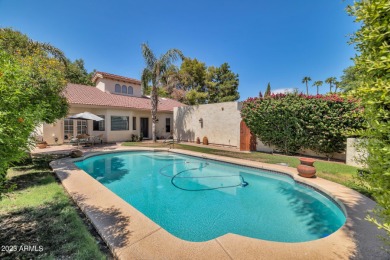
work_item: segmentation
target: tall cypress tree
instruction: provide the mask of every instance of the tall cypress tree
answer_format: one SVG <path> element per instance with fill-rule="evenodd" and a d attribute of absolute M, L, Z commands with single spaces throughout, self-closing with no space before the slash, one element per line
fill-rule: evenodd
<path fill-rule="evenodd" d="M 270 81 L 267 86 L 267 88 L 265 92 L 264 97 L 270 96 L 271 94 L 271 88 Z"/>

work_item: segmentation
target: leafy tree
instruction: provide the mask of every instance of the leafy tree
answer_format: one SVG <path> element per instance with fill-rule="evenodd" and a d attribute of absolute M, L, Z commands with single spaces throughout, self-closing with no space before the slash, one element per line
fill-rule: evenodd
<path fill-rule="evenodd" d="M 271 87 L 270 83 L 268 83 L 264 96 L 266 97 L 271 95 Z"/>
<path fill-rule="evenodd" d="M 183 103 L 190 105 L 202 104 L 207 103 L 208 99 L 208 95 L 206 92 L 206 76 L 207 68 L 205 63 L 201 62 L 196 59 L 185 58 L 182 63 L 180 67 L 179 74 L 179 81 L 178 88 L 184 90 L 184 94 Z"/>
<path fill-rule="evenodd" d="M 152 110 L 151 108 L 152 120 L 152 138 L 153 142 L 156 142 L 156 125 L 158 106 L 158 88 L 163 87 L 164 83 L 163 78 L 165 74 L 169 69 L 173 63 L 179 59 L 179 58 L 184 59 L 184 56 L 180 50 L 176 49 L 170 49 L 164 54 L 157 58 L 153 52 L 147 44 L 142 44 L 141 46 L 143 58 L 144 58 L 146 66 L 143 71 L 141 76 L 142 88 L 145 89 L 151 84 L 151 102 Z"/>
<path fill-rule="evenodd" d="M 224 102 L 235 101 L 239 99 L 238 87 L 239 83 L 238 74 L 234 74 L 230 69 L 229 63 L 224 63 L 219 67 L 208 67 L 206 78 L 206 84 L 209 97 L 208 103 L 213 103 Z"/>
<path fill-rule="evenodd" d="M 65 72 L 65 77 L 67 81 L 71 83 L 78 84 L 94 86 L 92 82 L 92 77 L 94 73 L 94 71 L 90 73 L 88 73 L 84 65 L 84 63 L 83 59 L 77 59 L 73 62 L 72 62 L 68 60 L 67 62 L 67 66 Z"/>
<path fill-rule="evenodd" d="M 323 81 L 315 81 L 313 84 L 313 86 L 316 86 L 317 90 L 317 95 L 319 95 L 319 86 L 320 88 L 323 84 Z"/>
<path fill-rule="evenodd" d="M 332 88 L 333 86 L 336 82 L 336 78 L 334 77 L 330 77 L 326 79 L 325 82 L 325 83 L 329 84 L 330 88 L 330 93 L 332 93 Z"/>
<path fill-rule="evenodd" d="M 185 103 L 189 105 L 195 105 L 202 104 L 206 103 L 206 102 L 208 98 L 208 93 L 204 92 L 197 91 L 194 89 L 190 89 L 192 90 L 187 91 L 185 95 Z"/>
<path fill-rule="evenodd" d="M 5 190 L 6 177 L 5 177 L 7 169 L 14 163 L 22 159 L 33 143 L 31 139 L 31 135 L 36 127 L 43 122 L 52 123 L 57 119 L 66 116 L 68 109 L 67 101 L 61 94 L 66 85 L 65 74 L 65 68 L 66 58 L 60 50 L 50 45 L 33 41 L 23 34 L 19 32 L 9 29 L 0 29 L 0 127 L 0 196 Z"/>
<path fill-rule="evenodd" d="M 347 92 L 354 89 L 357 89 L 361 82 L 359 72 L 356 67 L 357 66 L 350 66 L 343 71 L 343 75 L 341 76 L 341 80 L 339 84 L 339 87 L 345 92 Z"/>
<path fill-rule="evenodd" d="M 306 85 L 306 93 L 308 96 L 309 92 L 308 87 L 308 82 L 311 81 L 311 78 L 307 76 L 306 76 L 302 79 L 302 83 L 305 83 Z"/>
<path fill-rule="evenodd" d="M 196 59 L 185 58 L 182 63 L 180 67 L 179 74 L 180 72 L 180 82 L 184 90 L 195 90 L 199 92 L 205 92 L 206 89 L 205 84 L 207 67 L 206 67 L 205 63 L 201 62 Z"/>
<path fill-rule="evenodd" d="M 352 77 L 344 78 L 343 88 L 347 87 L 350 93 L 360 98 L 364 106 L 364 112 L 368 125 L 367 129 L 362 133 L 362 137 L 368 141 L 366 142 L 368 153 L 367 162 L 369 174 L 362 175 L 363 180 L 368 183 L 368 187 L 379 206 L 376 211 L 377 215 L 371 215 L 368 219 L 375 223 L 378 227 L 388 232 L 387 243 L 390 244 L 389 238 L 390 236 L 390 86 L 390 40 L 389 35 L 390 13 L 390 4 L 388 0 L 377 0 L 373 1 L 355 1 L 354 5 L 348 8 L 349 14 L 355 16 L 355 22 L 359 23 L 361 26 L 351 39 L 359 55 L 354 58 L 355 66 L 347 70 Z M 353 82 L 345 86 L 345 81 Z"/>

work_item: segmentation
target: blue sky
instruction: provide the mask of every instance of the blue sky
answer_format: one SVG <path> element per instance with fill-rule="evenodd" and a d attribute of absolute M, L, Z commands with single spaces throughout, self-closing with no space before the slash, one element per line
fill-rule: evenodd
<path fill-rule="evenodd" d="M 89 71 L 94 69 L 139 79 L 144 65 L 140 49 L 140 44 L 147 41 L 156 54 L 160 54 L 171 48 L 178 48 L 188 57 L 199 59 L 209 65 L 218 66 L 224 62 L 228 62 L 234 72 L 239 74 L 240 84 L 239 89 L 241 100 L 258 95 L 259 90 L 264 93 L 267 83 L 271 82 L 272 90 L 296 87 L 301 91 L 306 90 L 301 81 L 304 76 L 310 76 L 314 82 L 332 76 L 340 77 L 344 68 L 352 64 L 351 58 L 356 54 L 353 46 L 348 45 L 349 35 L 357 29 L 357 25 L 353 23 L 353 18 L 346 15 L 345 8 L 350 1 L 334 0 L 269 0 L 211 1 L 199 0 L 195 1 L 149 0 L 130 1 L 120 0 L 102 1 L 82 0 L 0 0 L 0 26 L 13 28 L 26 34 L 35 40 L 49 43 L 63 50 L 70 59 L 83 58 Z M 328 91 L 328 87 L 323 86 L 322 92 Z M 315 87 L 310 87 L 311 93 L 315 93 Z"/>

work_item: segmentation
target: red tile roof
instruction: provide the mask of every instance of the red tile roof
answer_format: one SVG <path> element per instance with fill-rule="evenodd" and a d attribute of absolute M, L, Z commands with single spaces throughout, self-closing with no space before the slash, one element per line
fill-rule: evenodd
<path fill-rule="evenodd" d="M 140 85 L 141 83 L 142 82 L 136 79 L 126 77 L 117 75 L 104 72 L 96 71 L 92 78 L 92 82 L 97 82 L 95 81 L 99 78 L 105 78 L 122 81 L 123 82 L 131 83 Z"/>
<path fill-rule="evenodd" d="M 97 106 L 114 107 L 129 108 L 143 110 L 151 110 L 151 105 L 150 98 L 146 97 L 136 97 L 120 95 L 113 94 L 102 91 L 94 87 L 69 83 L 65 89 L 64 94 L 70 104 L 79 104 Z M 174 107 L 184 106 L 185 105 L 173 99 L 165 98 L 159 98 L 158 111 L 173 111 Z"/>

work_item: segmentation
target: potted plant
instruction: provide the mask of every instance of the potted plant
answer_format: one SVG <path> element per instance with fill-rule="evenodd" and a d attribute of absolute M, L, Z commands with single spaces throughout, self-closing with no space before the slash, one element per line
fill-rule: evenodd
<path fill-rule="evenodd" d="M 208 139 L 206 136 L 204 137 L 203 138 L 203 143 L 204 145 L 208 145 L 209 144 Z"/>
<path fill-rule="evenodd" d="M 42 136 L 38 136 L 34 139 L 36 139 L 36 145 L 39 149 L 43 149 L 47 147 L 47 145 L 48 145 L 46 141 L 44 141 Z"/>
<path fill-rule="evenodd" d="M 196 144 L 200 144 L 200 138 L 198 136 L 196 139 Z"/>

